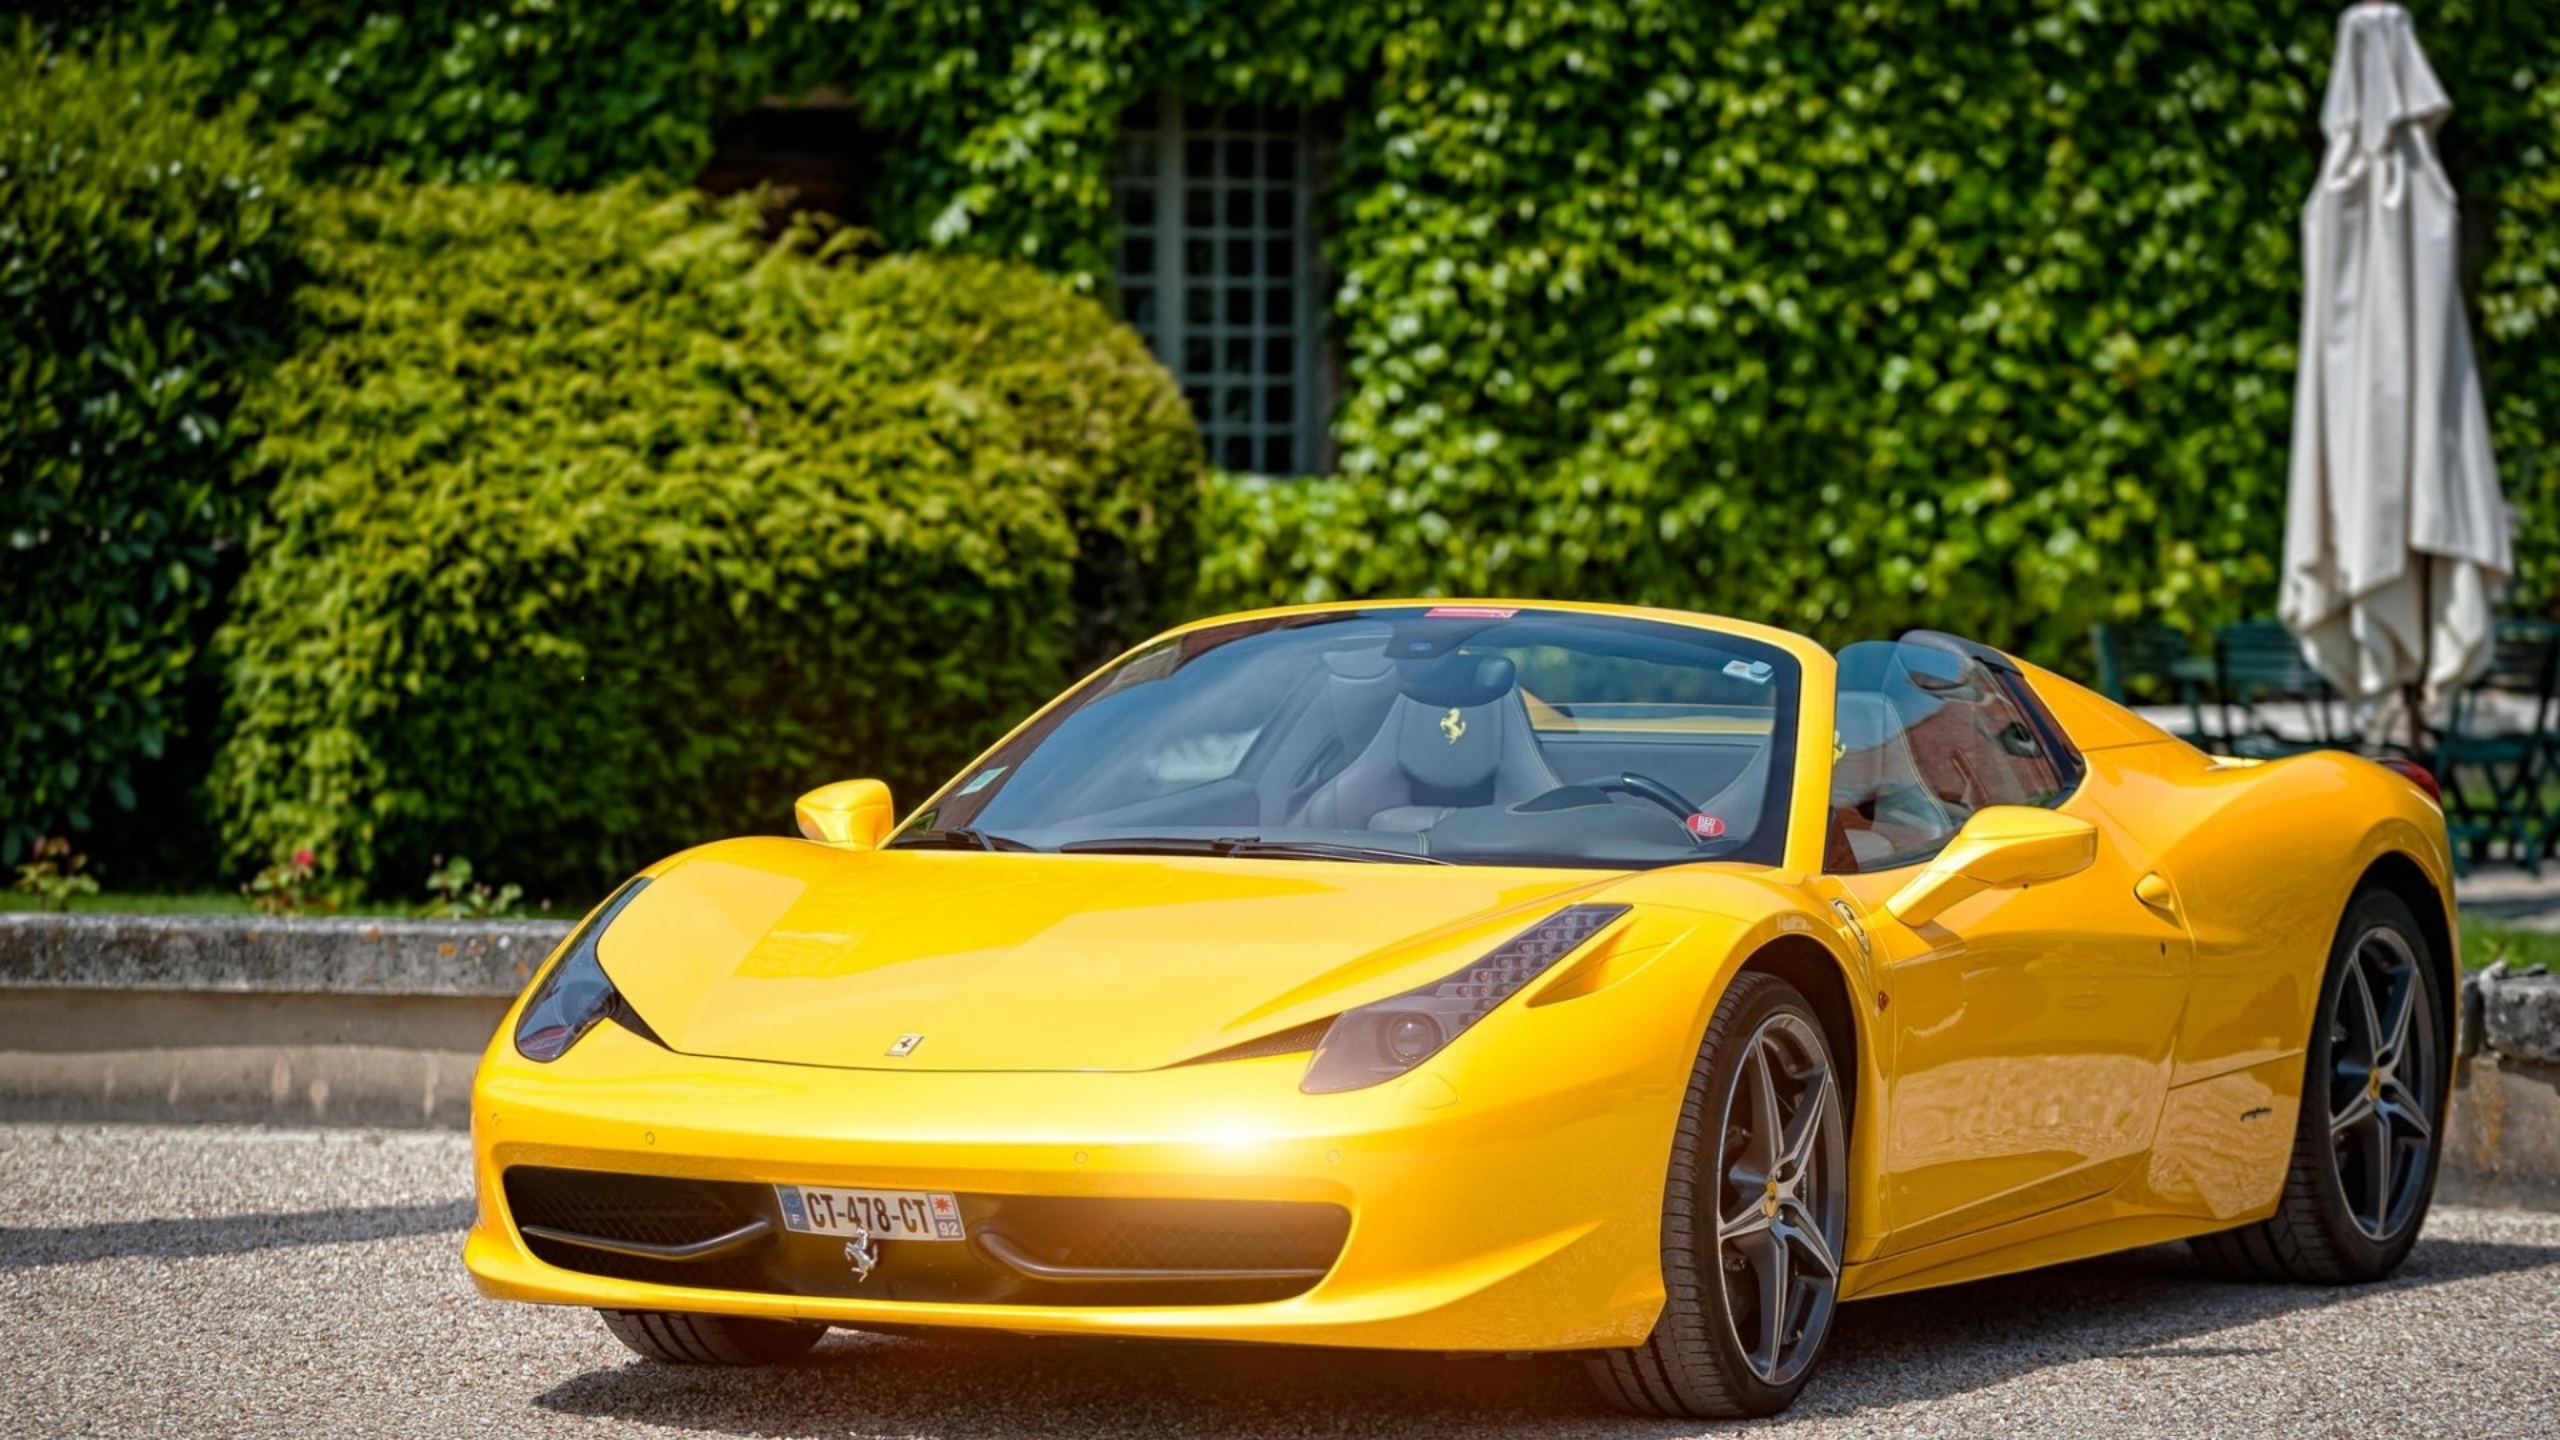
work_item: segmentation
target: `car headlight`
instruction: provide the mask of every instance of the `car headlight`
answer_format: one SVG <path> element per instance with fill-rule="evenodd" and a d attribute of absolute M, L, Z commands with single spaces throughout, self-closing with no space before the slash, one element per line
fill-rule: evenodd
<path fill-rule="evenodd" d="M 1299 1088 L 1310 1095 L 1365 1088 L 1406 1073 L 1439 1051 L 1492 1010 L 1632 908 L 1625 905 L 1575 905 L 1555 913 L 1507 941 L 1465 969 L 1429 985 L 1346 1012 L 1334 1020 L 1311 1061 Z"/>
<path fill-rule="evenodd" d="M 622 910 L 650 883 L 647 877 L 632 879 L 584 922 L 524 1008 L 513 1036 L 516 1049 L 528 1059 L 546 1063 L 557 1059 L 598 1022 L 610 1018 L 655 1042 L 658 1038 L 619 995 L 602 968 L 597 951 L 601 936 Z"/>

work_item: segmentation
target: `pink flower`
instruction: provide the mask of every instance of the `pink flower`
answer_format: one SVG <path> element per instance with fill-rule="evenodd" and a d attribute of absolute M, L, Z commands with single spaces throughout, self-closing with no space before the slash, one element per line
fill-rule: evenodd
<path fill-rule="evenodd" d="M 315 862 L 314 852 L 308 848 L 302 848 L 295 851 L 292 858 L 294 864 L 298 867 L 305 869 L 311 869 Z"/>

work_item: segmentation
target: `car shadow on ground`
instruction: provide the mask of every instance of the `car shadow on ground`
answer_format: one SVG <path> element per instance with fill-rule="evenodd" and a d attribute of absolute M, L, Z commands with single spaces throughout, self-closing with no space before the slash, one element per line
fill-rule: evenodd
<path fill-rule="evenodd" d="M 295 1246 L 360 1242 L 460 1231 L 472 1218 L 473 1202 L 467 1198 L 442 1202 L 355 1207 L 276 1213 L 246 1213 L 200 1218 L 156 1218 L 55 1227 L 0 1227 L 0 1270 L 24 1269 L 135 1257 L 178 1259 L 228 1255 Z"/>
<path fill-rule="evenodd" d="M 1306 1348 L 963 1338 L 904 1340 L 839 1332 L 802 1363 L 756 1371 L 702 1370 L 640 1363 L 582 1374 L 534 1398 L 552 1412 L 729 1435 L 910 1433 L 960 1437 L 1013 1435 L 1410 1436 L 1431 1432 L 1546 1436 L 1694 1432 L 1698 1422 L 1650 1425 L 1608 1411 L 1569 1356 L 1509 1361 Z M 2159 1247 L 2017 1276 L 1843 1306 L 1824 1367 L 1787 1418 L 1841 1417 L 1964 1393 L 2042 1369 L 2106 1356 L 2215 1363 L 2268 1353 L 2268 1347 L 2217 1338 L 2239 1327 L 2291 1312 L 2536 1268 L 2560 1268 L 2560 1247 L 2426 1240 L 2393 1279 L 2377 1287 L 2333 1288 L 2226 1282 L 2203 1272 L 2181 1247 Z"/>

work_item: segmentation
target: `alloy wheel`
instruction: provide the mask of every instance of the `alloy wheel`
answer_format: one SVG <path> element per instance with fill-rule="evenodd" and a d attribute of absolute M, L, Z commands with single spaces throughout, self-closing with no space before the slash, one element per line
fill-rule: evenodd
<path fill-rule="evenodd" d="M 2441 1092 L 2437 1032 L 2429 989 L 2407 941 L 2390 926 L 2375 926 L 2360 934 L 2327 1005 L 2330 1072 L 2328 1106 L 2331 1159 L 2347 1213 L 2359 1230 L 2373 1241 L 2389 1240 L 2408 1225 L 2424 1200 L 2438 1121 L 2430 1101 Z"/>
<path fill-rule="evenodd" d="M 1724 1320 L 1736 1351 L 1762 1383 L 1781 1386 L 1795 1380 L 1819 1350 L 1836 1299 L 1846 1207 L 1845 1177 L 1836 1173 L 1841 1109 L 1823 1047 L 1813 1027 L 1799 1015 L 1781 1012 L 1766 1019 L 1750 1038 L 1725 1100 L 1714 1256 L 1725 1288 Z"/>

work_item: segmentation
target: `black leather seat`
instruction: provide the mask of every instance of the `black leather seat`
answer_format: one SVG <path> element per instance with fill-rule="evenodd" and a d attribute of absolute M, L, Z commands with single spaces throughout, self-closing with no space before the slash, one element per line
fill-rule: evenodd
<path fill-rule="evenodd" d="M 1457 808 L 1517 803 L 1557 788 L 1562 784 L 1540 752 L 1510 659 L 1451 655 L 1401 668 L 1401 687 L 1368 745 L 1309 799 L 1297 823 L 1324 828 L 1420 831 Z"/>

